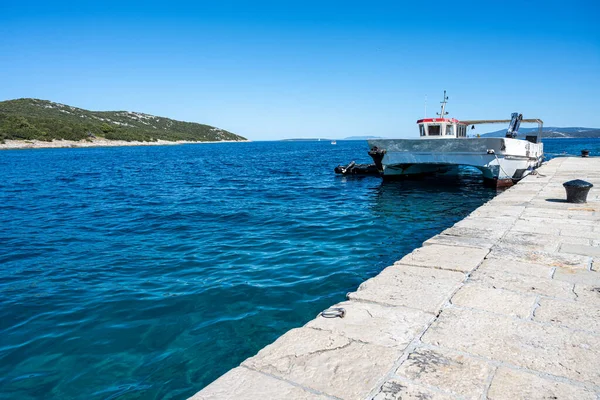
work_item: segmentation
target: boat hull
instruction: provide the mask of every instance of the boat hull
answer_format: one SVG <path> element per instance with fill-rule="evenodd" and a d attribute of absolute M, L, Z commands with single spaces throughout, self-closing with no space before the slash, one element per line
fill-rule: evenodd
<path fill-rule="evenodd" d="M 470 166 L 479 169 L 487 183 L 496 186 L 509 186 L 522 178 L 541 165 L 543 158 L 543 144 L 508 138 L 465 138 L 461 139 L 376 139 L 368 141 L 370 147 L 386 151 L 381 161 L 383 179 L 395 179 L 434 174 L 455 174 L 459 166 Z"/>

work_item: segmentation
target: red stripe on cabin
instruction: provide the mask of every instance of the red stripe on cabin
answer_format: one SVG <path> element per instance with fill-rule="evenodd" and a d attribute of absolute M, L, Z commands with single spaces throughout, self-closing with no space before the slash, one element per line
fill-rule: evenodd
<path fill-rule="evenodd" d="M 422 119 L 417 121 L 417 124 L 425 123 L 442 122 L 448 122 L 461 124 L 465 125 L 467 125 L 456 119 L 452 118 L 425 118 L 427 119 Z"/>

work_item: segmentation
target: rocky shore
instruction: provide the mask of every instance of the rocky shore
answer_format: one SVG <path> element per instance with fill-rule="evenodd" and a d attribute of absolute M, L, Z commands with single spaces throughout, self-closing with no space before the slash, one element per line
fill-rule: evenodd
<path fill-rule="evenodd" d="M 158 140 L 154 142 L 127 141 L 118 140 L 96 139 L 78 141 L 62 140 L 54 140 L 50 142 L 37 140 L 6 140 L 5 143 L 0 143 L 0 150 L 23 149 L 59 148 L 72 148 L 95 147 L 135 146 L 171 145 L 186 144 L 200 144 L 211 143 L 234 142 L 246 142 L 249 140 L 237 141 L 206 141 L 202 142 L 198 141 L 172 141 Z"/>

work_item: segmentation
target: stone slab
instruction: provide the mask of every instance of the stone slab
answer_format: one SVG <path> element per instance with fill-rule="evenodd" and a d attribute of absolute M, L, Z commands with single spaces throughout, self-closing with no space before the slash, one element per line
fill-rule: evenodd
<path fill-rule="evenodd" d="M 558 236 L 546 235 L 531 233 L 526 233 L 514 231 L 511 231 L 510 234 L 504 236 L 499 244 L 505 247 L 510 246 L 516 246 L 528 250 L 555 252 L 558 248 L 560 244 L 560 240 L 565 238 Z"/>
<path fill-rule="evenodd" d="M 556 210 L 545 208 L 530 207 L 526 207 L 521 216 L 522 219 L 537 218 L 545 218 L 563 220 L 568 219 L 571 214 L 570 210 Z M 548 193 L 542 192 L 542 196 Z"/>
<path fill-rule="evenodd" d="M 541 208 L 563 210 L 567 207 L 574 210 L 580 209 L 584 209 L 589 208 L 589 205 L 580 205 L 568 203 L 567 204 L 565 200 L 566 196 L 564 194 L 560 195 L 548 195 L 540 197 L 529 202 L 530 207 Z M 543 195 L 543 193 L 540 194 Z"/>
<path fill-rule="evenodd" d="M 544 217 L 528 214 L 521 216 L 520 220 L 529 222 L 535 225 L 555 227 L 559 229 L 576 227 L 584 230 L 585 231 L 593 231 L 592 227 L 596 226 L 596 222 L 592 220 L 580 219 L 570 219 L 569 216 L 572 211 L 566 210 L 561 211 L 556 211 L 554 216 L 550 217 Z M 567 215 L 565 216 L 565 211 Z"/>
<path fill-rule="evenodd" d="M 383 384 L 379 392 L 374 396 L 372 400 L 457 400 L 458 398 L 449 394 L 434 390 L 430 388 L 426 388 L 403 380 L 395 379 L 391 379 Z"/>
<path fill-rule="evenodd" d="M 243 367 L 238 367 L 231 370 L 190 398 L 190 400 L 211 400 L 234 399 L 257 400 L 276 400 L 280 399 L 299 400 L 327 400 L 332 398 L 310 392 L 286 382 Z"/>
<path fill-rule="evenodd" d="M 553 279 L 557 280 L 572 283 L 578 283 L 586 285 L 600 285 L 600 272 L 596 271 L 585 270 L 579 269 L 556 269 Z"/>
<path fill-rule="evenodd" d="M 460 228 L 481 229 L 492 230 L 504 234 L 509 227 L 515 222 L 516 217 L 503 217 L 497 216 L 492 218 L 482 217 L 468 217 L 458 222 L 453 226 Z"/>
<path fill-rule="evenodd" d="M 576 301 L 600 308 L 600 285 L 589 285 L 577 283 L 574 286 L 573 290 L 577 297 Z"/>
<path fill-rule="evenodd" d="M 600 307 L 585 305 L 580 302 L 574 301 L 568 301 L 546 298 L 541 298 L 539 302 L 539 307 L 535 310 L 534 317 L 534 321 L 548 322 L 569 327 L 569 328 L 580 329 L 600 333 Z"/>
<path fill-rule="evenodd" d="M 461 237 L 484 238 L 491 240 L 498 240 L 505 234 L 505 230 L 483 229 L 479 229 L 460 227 L 453 226 L 453 227 L 447 229 L 442 232 L 443 235 L 456 236 Z"/>
<path fill-rule="evenodd" d="M 528 193 L 520 193 L 514 192 L 507 190 L 501 195 L 503 195 L 501 200 L 496 198 L 491 200 L 490 203 L 498 203 L 502 205 L 507 205 L 511 201 L 518 203 L 526 203 L 532 199 L 536 195 L 538 191 L 531 191 Z"/>
<path fill-rule="evenodd" d="M 514 195 L 513 196 L 505 197 L 503 196 L 501 199 L 495 198 L 486 203 L 490 206 L 514 206 L 519 207 L 523 206 L 524 207 L 531 203 L 530 202 L 522 199 L 518 196 Z"/>
<path fill-rule="evenodd" d="M 570 228 L 564 228 L 560 229 L 560 236 L 571 236 L 581 238 L 586 238 L 592 240 L 596 240 L 600 239 L 600 231 L 588 231 L 579 229 L 579 227 L 574 227 Z"/>
<path fill-rule="evenodd" d="M 592 241 L 591 239 L 569 236 L 560 236 L 559 239 L 560 244 L 574 244 L 579 245 L 590 246 Z"/>
<path fill-rule="evenodd" d="M 480 207 L 474 211 L 468 216 L 473 217 L 485 217 L 489 218 L 500 217 L 514 217 L 515 221 L 519 215 L 525 211 L 525 206 L 487 206 L 485 205 Z"/>
<path fill-rule="evenodd" d="M 495 245 L 495 241 L 484 238 L 477 238 L 457 236 L 453 236 L 441 234 L 433 237 L 429 239 L 423 243 L 424 246 L 433 245 L 459 246 L 462 247 L 472 247 L 484 249 L 489 250 Z"/>
<path fill-rule="evenodd" d="M 463 281 L 465 277 L 464 273 L 428 268 L 415 267 L 404 265 L 399 265 L 387 268 L 374 278 L 368 280 L 359 286 L 358 291 L 347 294 L 349 299 L 373 302 L 395 306 L 402 306 L 419 309 L 431 313 L 436 313 Z"/>
<path fill-rule="evenodd" d="M 346 312 L 344 318 L 326 318 L 319 316 L 305 326 L 329 331 L 356 340 L 391 347 L 397 347 L 403 349 L 409 344 L 418 333 L 422 332 L 433 318 L 432 314 L 410 308 L 383 306 L 378 304 L 347 301 L 332 306 L 344 308 Z"/>
<path fill-rule="evenodd" d="M 525 293 L 530 293 L 559 298 L 574 300 L 577 297 L 573 291 L 573 285 L 567 282 L 541 278 L 533 276 L 522 275 L 503 273 L 495 273 L 489 274 L 477 269 L 471 277 L 470 281 L 491 287 Z"/>
<path fill-rule="evenodd" d="M 555 235 L 559 235 L 561 230 L 557 227 L 549 227 L 541 225 L 528 221 L 520 220 L 515 223 L 511 229 L 511 231 L 519 232 L 540 234 Z"/>
<path fill-rule="evenodd" d="M 520 318 L 528 318 L 530 315 L 536 303 L 537 296 L 533 294 L 524 294 L 515 292 L 472 283 L 467 283 L 451 299 L 452 304 L 463 307 L 473 308 L 495 313 L 514 316 Z"/>
<path fill-rule="evenodd" d="M 543 378 L 527 372 L 500 367 L 495 374 L 487 395 L 487 400 L 551 400 L 549 399 L 564 400 L 574 399 L 581 400 L 596 400 L 596 394 L 588 389 L 570 384 Z"/>
<path fill-rule="evenodd" d="M 450 308 L 444 309 L 437 321 L 430 327 L 423 337 L 422 342 L 461 351 L 536 371 L 564 377 L 575 381 L 596 384 L 600 381 L 600 336 L 582 331 L 576 331 L 561 327 L 471 310 Z"/>
<path fill-rule="evenodd" d="M 595 221 L 600 223 L 600 213 L 599 213 L 593 209 L 579 209 L 581 210 L 577 213 L 571 213 L 569 216 L 570 219 L 583 219 L 588 220 Z"/>
<path fill-rule="evenodd" d="M 408 356 L 395 373 L 419 384 L 434 386 L 461 396 L 466 399 L 478 400 L 484 392 L 489 378 L 494 368 L 482 361 L 459 354 L 455 354 L 437 349 L 418 348 Z"/>
<path fill-rule="evenodd" d="M 513 260 L 508 260 L 500 258 L 488 258 L 481 265 L 478 270 L 488 274 L 501 273 L 506 273 L 528 275 L 546 279 L 551 279 L 556 268 L 538 264 L 526 263 Z"/>
<path fill-rule="evenodd" d="M 500 243 L 500 244 L 494 247 L 487 258 L 499 258 L 509 260 L 513 260 L 528 263 L 532 263 L 561 268 L 576 268 L 587 269 L 589 264 L 589 257 L 573 254 L 555 253 L 526 249 L 521 248 Z"/>
<path fill-rule="evenodd" d="M 483 260 L 488 253 L 487 249 L 468 247 L 437 245 L 431 245 L 419 248 L 408 254 L 395 264 L 401 264 L 443 269 L 455 271 L 468 272 L 476 268 Z"/>
<path fill-rule="evenodd" d="M 255 356 L 244 361 L 243 366 L 282 378 L 308 388 L 343 399 L 358 399 L 366 397 L 375 387 L 380 378 L 387 374 L 401 353 L 392 348 L 354 341 L 343 336 L 329 332 L 305 327 L 289 331 L 272 344 L 264 348 Z"/>
<path fill-rule="evenodd" d="M 595 257 L 600 257 L 600 247 L 596 247 L 587 245 L 583 245 L 564 243 L 560 247 L 559 252 L 564 253 L 576 254 L 581 255 Z"/>

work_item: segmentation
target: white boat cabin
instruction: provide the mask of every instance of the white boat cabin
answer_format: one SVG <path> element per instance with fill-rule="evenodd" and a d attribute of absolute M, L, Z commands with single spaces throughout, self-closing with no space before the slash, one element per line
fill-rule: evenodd
<path fill-rule="evenodd" d="M 430 139 L 437 138 L 443 139 L 454 138 L 466 138 L 468 125 L 460 121 L 453 118 L 430 118 L 426 119 L 422 119 L 417 121 L 419 128 L 421 138 L 426 138 Z"/>

